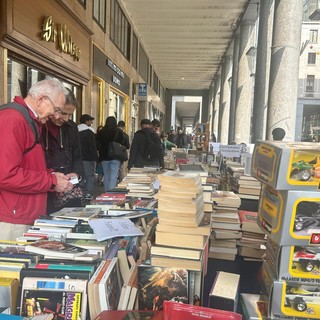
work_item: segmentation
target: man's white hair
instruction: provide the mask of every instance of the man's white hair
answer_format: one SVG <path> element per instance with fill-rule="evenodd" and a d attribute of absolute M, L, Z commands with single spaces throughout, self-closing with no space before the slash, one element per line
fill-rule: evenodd
<path fill-rule="evenodd" d="M 48 96 L 52 98 L 54 96 L 58 95 L 62 93 L 66 95 L 68 93 L 64 86 L 63 85 L 59 80 L 55 78 L 50 78 L 52 79 L 48 79 L 42 80 L 32 85 L 27 94 L 33 98 L 36 98 L 42 95 Z"/>

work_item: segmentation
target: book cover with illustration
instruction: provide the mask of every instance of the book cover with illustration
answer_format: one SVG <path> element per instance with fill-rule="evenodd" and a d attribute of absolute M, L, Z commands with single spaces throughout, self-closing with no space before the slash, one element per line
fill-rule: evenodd
<path fill-rule="evenodd" d="M 139 310 L 163 310 L 163 301 L 176 301 L 184 303 L 188 303 L 188 271 L 185 269 L 180 269 L 159 267 L 148 265 L 138 265 L 138 300 Z"/>
<path fill-rule="evenodd" d="M 97 216 L 100 212 L 102 208 L 96 208 L 76 207 L 67 207 L 51 214 L 51 217 L 56 218 L 72 219 L 76 219 L 79 220 L 79 219 L 87 221 L 92 218 Z"/>
<path fill-rule="evenodd" d="M 88 250 L 83 248 L 78 247 L 70 244 L 58 241 L 42 240 L 31 243 L 29 244 L 28 244 L 25 249 L 26 251 L 41 254 L 46 256 L 50 256 L 62 258 L 72 258 L 86 254 Z"/>
<path fill-rule="evenodd" d="M 31 317 L 38 315 L 50 313 L 54 315 L 54 319 L 60 320 L 67 319 L 85 319 L 85 314 L 83 314 L 84 310 L 82 310 L 82 301 L 85 296 L 82 292 L 63 291 L 45 290 L 24 290 L 23 292 L 21 306 L 21 315 Z"/>
<path fill-rule="evenodd" d="M 70 319 L 86 319 L 87 299 L 87 295 L 86 290 L 87 280 L 71 279 L 28 278 L 25 278 L 22 285 L 20 309 L 20 315 L 30 317 L 45 314 L 53 314 L 55 320 Z"/>

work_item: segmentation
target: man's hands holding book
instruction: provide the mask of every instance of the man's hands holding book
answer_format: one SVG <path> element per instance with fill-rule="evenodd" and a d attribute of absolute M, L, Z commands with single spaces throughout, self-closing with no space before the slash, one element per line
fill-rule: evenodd
<path fill-rule="evenodd" d="M 68 177 L 62 173 L 58 172 L 56 172 L 54 173 L 57 179 L 57 183 L 55 186 L 54 191 L 59 192 L 67 192 L 73 189 L 73 185 L 70 181 Z"/>

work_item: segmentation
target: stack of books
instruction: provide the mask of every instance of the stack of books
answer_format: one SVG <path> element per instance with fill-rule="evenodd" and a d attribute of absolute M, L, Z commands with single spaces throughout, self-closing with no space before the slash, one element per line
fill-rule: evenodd
<path fill-rule="evenodd" d="M 127 189 L 126 191 L 112 192 L 105 192 L 99 195 L 93 200 L 91 200 L 90 205 L 85 206 L 88 207 L 99 207 L 102 209 L 101 210 L 105 211 L 109 209 L 113 209 L 124 208 L 129 209 L 130 205 L 129 201 L 131 200 L 126 197 L 127 193 Z"/>
<path fill-rule="evenodd" d="M 204 213 L 203 190 L 201 186 L 201 180 L 200 175 L 193 173 L 185 173 L 169 171 L 158 176 L 160 183 L 160 189 L 158 193 L 158 214 L 159 222 L 156 228 L 156 233 L 155 248 L 151 248 L 151 263 L 159 266 L 184 268 L 197 271 L 201 271 L 206 260 L 203 256 L 206 255 L 205 248 L 210 232 L 210 219 Z M 175 250 L 175 248 L 180 248 L 180 250 Z"/>
<path fill-rule="evenodd" d="M 258 212 L 253 211 L 239 210 L 239 214 L 241 225 L 241 239 L 237 242 L 238 248 L 238 254 L 246 260 L 262 261 L 262 259 L 265 255 L 266 251 L 266 236 L 263 230 L 259 226 L 257 222 L 258 216 Z"/>
<path fill-rule="evenodd" d="M 131 197 L 144 197 L 149 198 L 154 196 L 155 192 L 154 185 L 155 179 L 155 175 L 151 173 L 145 172 L 139 173 L 141 172 L 132 172 L 130 171 L 127 175 L 121 182 L 119 186 L 128 190 L 128 194 L 127 195 Z"/>
<path fill-rule="evenodd" d="M 211 223 L 212 231 L 210 239 L 209 257 L 217 259 L 234 260 L 238 252 L 237 245 L 237 240 L 241 238 L 241 231 L 238 209 L 241 204 L 241 200 L 234 192 L 228 191 L 215 190 L 212 194 L 212 199 L 214 203 L 214 210 L 211 216 Z"/>
<path fill-rule="evenodd" d="M 231 190 L 238 194 L 240 198 L 258 200 L 260 195 L 261 187 L 261 182 L 257 179 L 249 174 L 244 174 L 244 167 L 240 165 L 229 165 L 227 168 L 228 180 L 228 184 Z"/>

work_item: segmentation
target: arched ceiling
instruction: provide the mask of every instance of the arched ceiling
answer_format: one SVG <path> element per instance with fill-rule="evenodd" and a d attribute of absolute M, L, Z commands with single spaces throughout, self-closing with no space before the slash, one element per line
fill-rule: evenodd
<path fill-rule="evenodd" d="M 214 75 L 218 71 L 222 58 L 226 53 L 238 24 L 248 5 L 249 0 L 121 0 L 131 19 L 150 58 L 151 63 L 164 87 L 168 89 L 208 89 L 212 82 Z"/>

